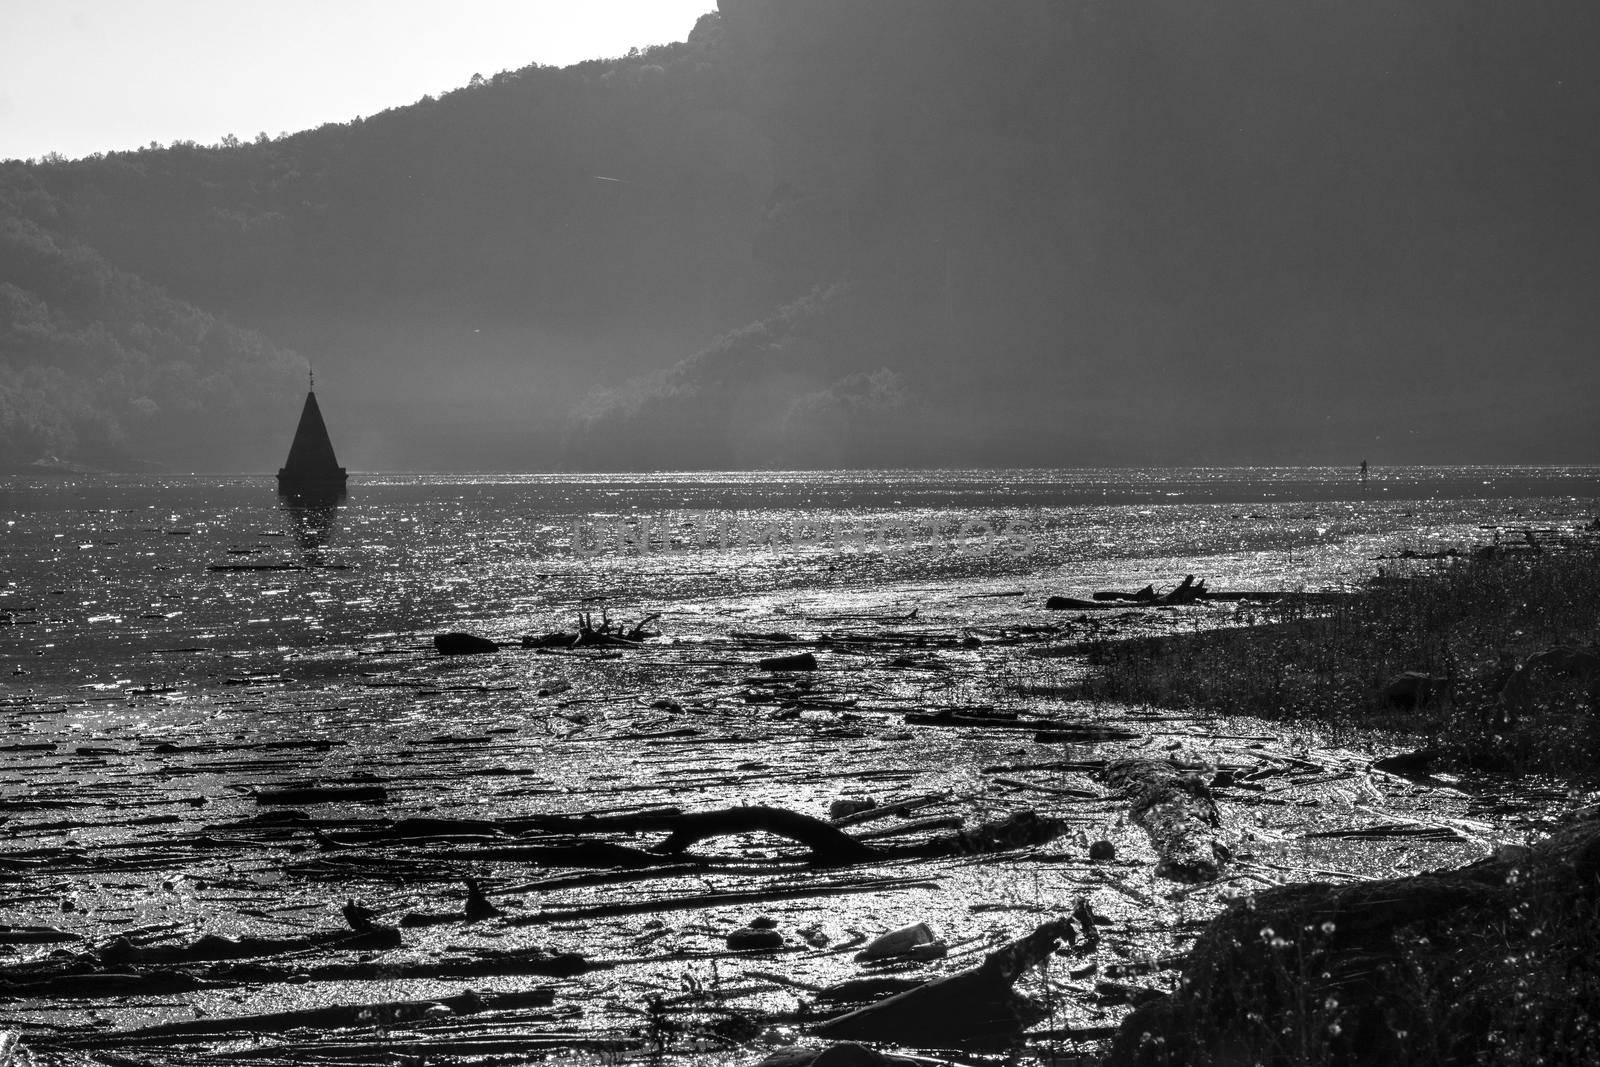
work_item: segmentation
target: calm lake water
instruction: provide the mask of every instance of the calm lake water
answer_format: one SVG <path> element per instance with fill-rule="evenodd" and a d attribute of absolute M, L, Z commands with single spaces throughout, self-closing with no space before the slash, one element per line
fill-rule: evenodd
<path fill-rule="evenodd" d="M 682 634 L 709 623 L 705 605 L 747 602 L 781 606 L 785 593 L 832 596 L 842 604 L 913 604 L 927 583 L 967 583 L 975 590 L 1015 587 L 1044 595 L 1205 575 L 1216 588 L 1330 586 L 1372 573 L 1371 557 L 1401 548 L 1464 545 L 1494 537 L 1491 527 L 1570 525 L 1594 516 L 1600 500 L 1600 467 L 1378 469 L 1365 484 L 1349 469 L 1316 468 L 357 476 L 341 502 L 320 507 L 280 501 L 269 477 L 61 477 L 0 479 L 0 693 L 12 696 L 185 685 L 209 686 L 281 668 L 286 658 L 421 640 L 448 628 L 505 636 L 569 627 L 576 610 L 606 610 L 619 617 L 664 610 Z"/>

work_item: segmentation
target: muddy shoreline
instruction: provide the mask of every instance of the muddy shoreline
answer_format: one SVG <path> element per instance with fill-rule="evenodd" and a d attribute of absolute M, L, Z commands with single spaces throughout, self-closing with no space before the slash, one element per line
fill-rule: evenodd
<path fill-rule="evenodd" d="M 0 1020 L 38 1057 L 114 1062 L 519 1062 L 540 1055 L 602 1063 L 661 1055 L 691 1063 L 744 1063 L 812 1036 L 819 1020 L 912 983 L 956 973 L 1085 900 L 1096 927 L 1016 985 L 1046 1011 L 1016 1042 L 1024 1061 L 1095 1052 L 1146 990 L 1170 990 L 1180 955 L 1230 898 L 1303 880 L 1351 881 L 1461 864 L 1535 835 L 1570 797 L 1553 785 L 1400 778 L 1371 768 L 1392 746 L 1289 724 L 1061 701 L 1046 684 L 1079 667 L 1053 658 L 1043 681 L 1033 650 L 1087 635 L 1148 635 L 1229 623 L 1237 603 L 1046 613 L 1042 581 L 1013 579 L 821 597 L 758 598 L 724 620 L 668 614 L 640 647 L 537 649 L 442 657 L 424 632 L 380 638 L 355 648 L 286 651 L 281 670 L 206 691 L 7 699 L 4 766 Z M 1210 784 L 1228 863 L 1214 882 L 1158 877 L 1151 829 L 1131 821 L 1127 790 L 1105 780 L 1106 765 L 1132 756 L 1178 764 Z M 805 845 L 763 833 L 713 836 L 670 854 L 657 853 L 670 815 L 765 805 L 824 821 L 846 799 L 877 804 L 831 825 L 873 847 L 870 859 L 820 862 Z M 928 843 L 1028 811 L 1061 827 L 1049 840 L 941 854 Z M 919 922 L 943 945 L 908 958 L 859 962 L 855 955 L 878 935 Z M 761 670 L 760 659 L 805 650 L 816 655 L 815 671 Z M 908 1038 L 895 1044 L 943 1057 L 983 1053 Z M 374 928 L 394 931 L 375 940 L 340 912 L 350 901 Z M 493 907 L 470 918 L 469 877 Z M 345 1016 L 291 1014 L 348 1006 Z"/>

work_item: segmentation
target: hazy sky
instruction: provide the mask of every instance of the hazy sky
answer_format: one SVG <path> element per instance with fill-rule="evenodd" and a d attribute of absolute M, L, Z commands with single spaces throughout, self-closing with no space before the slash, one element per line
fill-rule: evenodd
<path fill-rule="evenodd" d="M 245 140 L 363 116 L 465 84 L 474 75 L 538 64 L 557 65 L 625 53 L 629 48 L 685 39 L 699 14 L 715 9 L 715 0 L 0 0 L 0 158 L 32 158 L 55 150 L 69 157 L 183 139 L 212 144 L 230 132 Z"/>

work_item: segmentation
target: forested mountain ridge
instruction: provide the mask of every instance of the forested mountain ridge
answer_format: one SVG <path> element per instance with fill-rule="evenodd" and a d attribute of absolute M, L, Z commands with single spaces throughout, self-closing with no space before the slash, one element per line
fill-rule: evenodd
<path fill-rule="evenodd" d="M 740 130 L 717 110 L 718 80 L 702 42 L 667 46 L 617 60 L 501 73 L 444 96 L 367 118 L 280 138 L 212 146 L 191 145 L 0 168 L 4 207 L 197 305 L 254 327 L 304 354 L 318 369 L 335 427 L 357 465 L 513 465 L 551 466 L 569 407 L 595 385 L 673 359 L 767 305 L 766 296 L 744 303 L 751 273 L 739 258 L 759 190 L 730 164 Z"/>
<path fill-rule="evenodd" d="M 134 454 L 158 463 L 187 467 L 197 462 L 196 438 L 212 443 L 203 462 L 227 468 L 253 464 L 256 457 L 241 443 L 258 441 L 277 428 L 268 422 L 304 381 L 304 360 L 254 333 L 178 300 L 110 264 L 90 249 L 54 235 L 17 216 L 0 214 L 0 471 L 40 460 L 126 466 Z M 25 278 L 27 289 L 9 279 Z"/>
<path fill-rule="evenodd" d="M 1575 1 L 1440 12 L 1418 0 L 1370 11 L 1304 0 L 1265 5 L 1037 0 L 725 0 L 681 43 L 559 70 L 534 66 L 366 119 L 272 140 L 0 167 L 0 212 L 297 352 L 316 365 L 340 454 L 352 467 L 501 468 L 971 463 L 1298 462 L 1369 453 L 1386 461 L 1581 460 L 1600 436 L 1592 404 L 1600 221 L 1590 195 L 1600 89 L 1586 59 L 1600 13 Z M 149 455 L 145 424 L 119 414 L 126 450 Z M 272 348 L 286 382 L 299 362 Z M 0 276 L 30 294 L 29 276 Z"/>
<path fill-rule="evenodd" d="M 1592 458 L 1600 412 L 1556 383 L 1600 384 L 1593 348 L 1600 312 L 1583 294 L 1600 272 L 1600 219 L 1585 176 L 1600 163 L 1600 136 L 1584 114 L 1600 107 L 1600 83 L 1583 56 L 1600 42 L 1600 10 L 1565 0 L 1533 10 L 1490 5 L 1445 12 L 1407 0 L 1372 10 L 1301 0 L 1256 4 L 1137 0 L 1121 3 L 736 0 L 721 7 L 746 113 L 771 140 L 775 190 L 756 238 L 758 254 L 795 287 L 851 278 L 855 370 L 894 372 L 905 400 L 895 448 L 879 436 L 866 456 L 951 463 L 1318 462 L 1371 453 L 1391 463 Z M 584 439 L 617 442 L 690 417 L 684 396 L 705 373 L 694 356 L 663 383 L 662 399 L 604 403 L 583 423 Z M 694 422 L 724 427 L 757 390 L 712 383 Z M 770 406 L 768 426 L 793 425 L 795 399 Z M 771 444 L 766 453 L 807 459 L 804 439 Z"/>

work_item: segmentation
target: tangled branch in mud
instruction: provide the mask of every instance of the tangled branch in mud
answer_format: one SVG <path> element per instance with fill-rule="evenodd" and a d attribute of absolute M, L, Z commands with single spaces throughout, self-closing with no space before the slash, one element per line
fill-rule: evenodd
<path fill-rule="evenodd" d="M 1209 786 L 1194 772 L 1180 768 L 1169 761 L 1134 758 L 1116 761 L 1108 765 L 1102 775 L 1108 785 L 1121 790 L 1131 799 L 1130 820 L 1146 830 L 1159 857 L 1157 875 L 1179 881 L 1196 882 L 1216 879 L 1228 855 L 1227 849 L 1216 839 L 1222 822 Z"/>
<path fill-rule="evenodd" d="M 578 614 L 575 631 L 523 636 L 521 642 L 522 648 L 617 647 L 631 648 L 640 646 L 644 640 L 660 636 L 660 632 L 649 629 L 650 624 L 660 619 L 660 612 L 646 615 L 631 627 L 610 621 L 608 614 L 602 611 L 600 623 L 596 624 L 592 613 L 585 612 Z"/>

